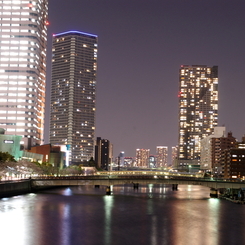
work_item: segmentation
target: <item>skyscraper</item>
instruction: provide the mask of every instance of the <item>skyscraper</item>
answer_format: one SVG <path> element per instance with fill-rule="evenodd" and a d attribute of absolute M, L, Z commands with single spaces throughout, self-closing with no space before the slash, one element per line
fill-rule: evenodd
<path fill-rule="evenodd" d="M 51 88 L 51 106 L 50 129 L 50 144 L 66 145 L 70 150 L 70 162 L 77 163 L 88 160 L 94 156 L 94 142 L 95 120 L 95 104 L 96 82 L 97 58 L 97 36 L 90 34 L 77 31 L 70 31 L 53 35 L 52 79 Z"/>
<path fill-rule="evenodd" d="M 45 93 L 46 69 L 46 57 L 48 14 L 48 0 L 33 0 L 31 1 L 0 1 L 1 14 L 0 19 L 0 49 L 1 49 L 0 64 L 0 126 L 6 130 L 6 134 L 12 134 L 22 136 L 21 144 L 26 148 L 43 143 L 44 117 Z"/>
<path fill-rule="evenodd" d="M 186 65 L 182 65 L 180 69 L 179 80 L 179 126 L 178 159 L 177 164 L 181 167 L 180 165 L 184 165 L 190 163 L 199 163 L 200 155 L 200 141 L 201 139 L 210 135 L 218 124 L 218 66 L 209 67 L 205 65 L 196 65 L 190 66 Z"/>

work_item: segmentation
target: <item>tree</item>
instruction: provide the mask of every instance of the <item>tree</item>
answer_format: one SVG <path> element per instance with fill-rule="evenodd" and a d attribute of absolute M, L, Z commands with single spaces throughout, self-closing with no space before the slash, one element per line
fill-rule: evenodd
<path fill-rule="evenodd" d="M 78 175 L 84 174 L 85 171 L 84 170 L 82 167 L 84 166 L 82 165 L 78 165 L 80 166 L 75 165 L 71 165 L 67 167 L 61 170 L 60 169 L 60 174 L 65 175 L 75 175 L 80 174 Z"/>
<path fill-rule="evenodd" d="M 89 161 L 90 162 L 88 162 L 90 167 L 96 167 L 96 164 L 92 156 Z"/>
<path fill-rule="evenodd" d="M 4 162 L 8 162 L 11 161 L 11 162 L 15 162 L 17 161 L 13 158 L 15 157 L 13 156 L 7 152 L 0 152 L 0 161 Z"/>

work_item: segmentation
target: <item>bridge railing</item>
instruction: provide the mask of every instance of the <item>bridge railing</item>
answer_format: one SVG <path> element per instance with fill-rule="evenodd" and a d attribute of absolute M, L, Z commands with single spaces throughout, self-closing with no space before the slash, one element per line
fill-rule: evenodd
<path fill-rule="evenodd" d="M 176 172 L 158 171 L 103 171 L 95 173 L 98 175 L 104 175 L 108 176 L 115 175 L 121 176 L 122 175 L 127 175 L 131 176 L 138 175 L 143 175 L 164 176 L 179 176 L 194 177 L 203 178 L 204 176 L 204 174 L 202 173 L 194 173 L 180 172 Z"/>

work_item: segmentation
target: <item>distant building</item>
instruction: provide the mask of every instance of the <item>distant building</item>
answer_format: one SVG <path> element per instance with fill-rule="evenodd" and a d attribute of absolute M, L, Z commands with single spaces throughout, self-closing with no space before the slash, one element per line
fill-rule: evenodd
<path fill-rule="evenodd" d="M 149 166 L 149 156 L 150 150 L 148 149 L 137 149 L 136 152 L 136 165 L 137 167 L 148 168 Z"/>
<path fill-rule="evenodd" d="M 112 160 L 113 158 L 112 145 L 109 140 L 105 139 L 101 139 L 101 137 L 97 137 L 95 148 L 95 159 L 96 167 L 99 168 L 110 171 L 112 168 Z"/>
<path fill-rule="evenodd" d="M 177 167 L 180 169 L 185 169 L 187 165 L 198 164 L 200 163 L 200 140 L 206 137 L 213 133 L 214 129 L 218 124 L 218 66 L 209 67 L 205 65 L 182 65 L 180 69 L 179 78 L 179 128 L 178 151 L 178 156 Z"/>
<path fill-rule="evenodd" d="M 95 121 L 95 104 L 96 82 L 97 58 L 97 37 L 96 35 L 75 31 L 67 31 L 69 32 L 60 33 L 53 35 L 52 79 L 51 84 L 51 105 L 50 128 L 50 144 L 65 145 L 69 146 L 71 163 L 78 164 L 84 161 L 89 161 L 94 155 L 94 143 Z"/>
<path fill-rule="evenodd" d="M 124 164 L 125 152 L 123 151 L 121 151 L 118 156 L 116 160 L 116 165 L 122 166 L 123 168 Z"/>
<path fill-rule="evenodd" d="M 22 138 L 20 143 L 25 149 L 29 149 L 31 146 L 43 144 L 45 97 L 46 69 L 47 41 L 48 9 L 48 0 L 32 0 L 30 1 L 1 1 L 0 35 L 1 51 L 0 93 L 0 105 L 1 109 L 0 122 L 0 126 L 6 130 L 6 135 L 18 135 Z"/>
<path fill-rule="evenodd" d="M 133 167 L 134 165 L 134 158 L 130 157 L 124 157 L 124 166 L 127 167 Z"/>
<path fill-rule="evenodd" d="M 176 163 L 178 155 L 178 146 L 173 146 L 172 149 L 171 163 L 172 167 L 175 167 L 176 165 Z"/>
<path fill-rule="evenodd" d="M 157 158 L 158 157 L 154 155 L 150 155 L 149 158 L 149 168 L 156 168 Z"/>
<path fill-rule="evenodd" d="M 167 162 L 168 156 L 168 147 L 166 146 L 157 146 L 156 151 L 157 154 L 156 159 L 156 168 L 161 168 L 166 167 L 168 166 Z"/>

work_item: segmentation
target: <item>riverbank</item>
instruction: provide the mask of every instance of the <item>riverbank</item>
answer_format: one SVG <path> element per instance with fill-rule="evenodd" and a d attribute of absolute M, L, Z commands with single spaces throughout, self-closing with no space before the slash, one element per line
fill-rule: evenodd
<path fill-rule="evenodd" d="M 0 182 L 0 198 L 4 197 L 8 197 L 11 196 L 24 194 L 29 193 L 32 191 L 31 184 L 31 180 L 19 180 L 15 181 L 8 181 Z"/>
<path fill-rule="evenodd" d="M 233 203 L 238 204 L 245 204 L 245 203 L 244 199 L 242 202 L 242 200 L 238 200 L 226 197 L 222 196 L 218 197 L 221 199 L 222 199 L 233 202 Z"/>
<path fill-rule="evenodd" d="M 8 197 L 12 196 L 25 194 L 30 193 L 35 193 L 39 191 L 51 189 L 59 188 L 59 186 L 51 186 L 34 187 L 32 184 L 32 179 L 22 179 L 24 180 L 0 181 L 0 198 Z"/>

